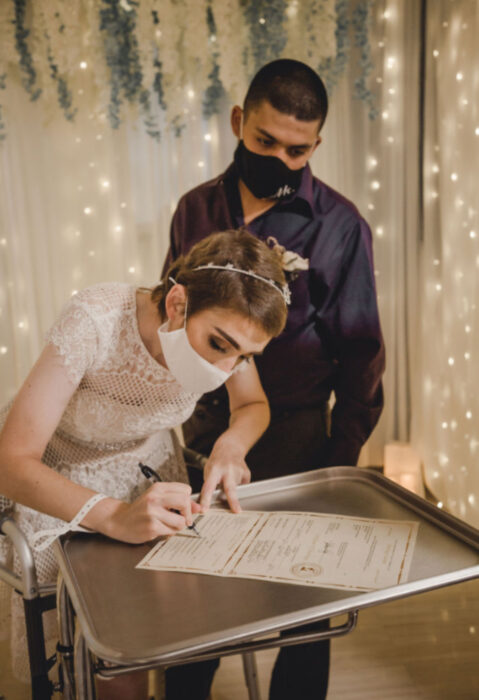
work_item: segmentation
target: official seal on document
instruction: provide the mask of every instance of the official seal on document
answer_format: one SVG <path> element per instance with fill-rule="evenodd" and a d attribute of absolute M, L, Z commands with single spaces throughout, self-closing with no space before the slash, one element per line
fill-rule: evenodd
<path fill-rule="evenodd" d="M 316 577 L 322 574 L 322 567 L 315 563 L 305 562 L 303 563 L 297 563 L 291 567 L 291 572 L 296 576 L 302 578 L 307 578 Z"/>

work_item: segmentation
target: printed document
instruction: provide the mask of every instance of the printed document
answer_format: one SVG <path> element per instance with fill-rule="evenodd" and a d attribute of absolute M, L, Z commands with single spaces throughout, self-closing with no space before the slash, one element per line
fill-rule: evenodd
<path fill-rule="evenodd" d="M 272 512 L 244 511 L 239 514 L 213 509 L 194 518 L 199 537 L 187 530 L 159 541 L 136 567 L 144 569 L 185 572 L 263 580 L 303 585 L 367 591 L 393 586 L 407 581 L 418 530 L 418 522 L 370 519 L 332 514 L 276 511 Z"/>

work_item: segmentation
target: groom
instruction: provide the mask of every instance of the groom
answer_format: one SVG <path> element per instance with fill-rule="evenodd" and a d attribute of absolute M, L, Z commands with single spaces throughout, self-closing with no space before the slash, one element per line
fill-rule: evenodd
<path fill-rule="evenodd" d="M 320 132 L 328 110 L 327 94 L 319 76 L 304 63 L 282 58 L 262 67 L 250 84 L 243 106 L 234 106 L 230 122 L 238 143 L 232 163 L 224 173 L 186 193 L 180 200 L 171 225 L 170 249 L 165 265 L 189 250 L 195 242 L 215 231 L 246 226 L 251 233 L 266 241 L 271 235 L 286 249 L 309 261 L 309 269 L 299 269 L 291 286 L 292 297 L 286 329 L 270 343 L 256 362 L 271 408 L 271 425 L 246 457 L 254 481 L 330 465 L 356 465 L 360 450 L 376 424 L 383 407 L 382 375 L 384 370 L 385 354 L 377 307 L 370 228 L 352 203 L 314 176 L 307 162 L 321 142 Z M 319 700 L 326 697 L 329 671 L 329 640 L 280 650 L 273 672 L 269 700 Z M 227 427 L 229 414 L 225 390 L 204 395 L 184 429 L 186 445 L 208 455 L 217 437 Z M 216 663 L 209 662 L 170 669 L 166 675 L 172 699 L 207 697 Z M 202 493 L 202 501 L 208 504 L 211 493 Z M 329 403 L 332 393 L 336 399 L 331 412 Z"/>

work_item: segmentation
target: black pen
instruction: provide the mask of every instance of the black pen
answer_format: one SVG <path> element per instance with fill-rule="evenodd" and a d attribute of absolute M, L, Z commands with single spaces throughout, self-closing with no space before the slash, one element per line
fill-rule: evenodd
<path fill-rule="evenodd" d="M 146 478 L 151 479 L 156 482 L 162 482 L 160 475 L 150 467 L 140 462 L 139 462 L 138 466 L 139 466 L 142 472 Z M 191 524 L 193 525 L 187 526 L 189 530 L 193 530 L 197 536 L 202 537 L 197 529 L 195 523 Z M 175 510 L 174 512 L 180 512 Z"/>

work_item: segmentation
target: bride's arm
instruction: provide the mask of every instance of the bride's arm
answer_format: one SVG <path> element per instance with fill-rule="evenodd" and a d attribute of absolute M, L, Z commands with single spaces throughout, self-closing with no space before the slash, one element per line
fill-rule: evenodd
<path fill-rule="evenodd" d="M 66 407 L 76 388 L 70 377 L 63 361 L 53 345 L 48 344 L 22 386 L 12 406 L 0 436 L 0 492 L 12 500 L 66 521 L 70 521 L 95 492 L 71 481 L 44 464 L 41 459 L 49 440 L 56 428 Z M 82 525 L 121 540 L 132 542 L 142 542 L 163 534 L 169 534 L 191 523 L 191 510 L 190 487 L 184 484 L 156 484 L 132 504 L 127 504 L 117 499 L 107 498 L 99 502 L 84 518 Z M 171 509 L 179 510 L 182 514 L 173 513 Z"/>

